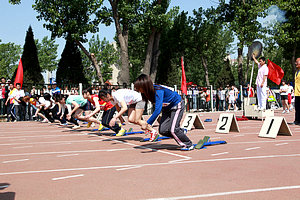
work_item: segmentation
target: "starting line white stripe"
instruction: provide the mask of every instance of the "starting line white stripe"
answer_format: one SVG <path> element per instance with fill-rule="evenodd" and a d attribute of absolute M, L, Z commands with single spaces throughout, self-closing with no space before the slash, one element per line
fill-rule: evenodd
<path fill-rule="evenodd" d="M 56 157 L 64 157 L 73 156 L 80 155 L 78 154 L 69 154 L 67 155 L 59 155 Z"/>
<path fill-rule="evenodd" d="M 250 150 L 253 150 L 261 148 L 262 147 L 253 147 L 251 148 L 244 149 L 247 151 Z"/>
<path fill-rule="evenodd" d="M 287 143 L 281 143 L 277 144 L 274 144 L 277 146 L 289 144 Z"/>
<path fill-rule="evenodd" d="M 19 148 L 25 148 L 34 147 L 32 146 L 23 146 L 19 147 L 12 147 L 16 149 Z"/>
<path fill-rule="evenodd" d="M 80 177 L 84 176 L 84 174 L 80 174 L 78 175 L 68 176 L 64 177 L 52 178 L 53 181 L 58 180 L 66 179 L 71 178 Z"/>
<path fill-rule="evenodd" d="M 6 163 L 19 162 L 26 161 L 30 159 L 21 159 L 19 160 L 14 160 L 8 161 L 4 161 L 1 163 Z"/>
<path fill-rule="evenodd" d="M 211 156 L 215 156 L 219 155 L 228 154 L 230 152 L 223 152 L 221 153 L 211 154 Z"/>
<path fill-rule="evenodd" d="M 177 200 L 186 199 L 201 198 L 208 197 L 221 196 L 239 194 L 251 193 L 262 192 L 270 191 L 287 190 L 296 189 L 300 189 L 300 185 L 296 185 L 292 186 L 288 186 L 278 187 L 267 188 L 255 189 L 243 190 L 226 192 L 214 193 L 197 195 L 185 196 L 175 197 L 163 198 L 159 198 L 147 199 L 150 200 Z"/>
<path fill-rule="evenodd" d="M 28 153 L 12 154 L 3 154 L 1 155 L 0 153 L 0 157 L 16 156 L 33 155 L 41 155 L 54 154 L 58 154 L 75 153 L 82 153 L 99 152 L 104 152 L 115 151 L 130 150 L 134 150 L 131 148 L 124 149 L 124 148 L 122 149 L 114 149 L 98 150 L 89 150 L 73 151 L 68 151 L 52 152 L 44 152 L 32 153 Z"/>
<path fill-rule="evenodd" d="M 125 168 L 132 168 L 150 166 L 172 165 L 182 164 L 199 163 L 211 162 L 224 161 L 226 161 L 245 160 L 256 159 L 277 158 L 290 157 L 300 157 L 300 154 L 290 154 L 286 155 L 275 155 L 263 156 L 243 157 L 223 158 L 218 159 L 198 160 L 190 160 L 179 162 L 169 162 L 159 163 L 139 164 L 124 165 L 110 166 L 97 166 L 93 167 L 77 168 L 54 169 L 50 170 L 29 171 L 10 172 L 4 173 L 0 173 L 0 176 L 7 175 L 27 174 L 40 173 L 60 172 L 65 171 L 72 171 L 91 170 L 104 169 Z"/>

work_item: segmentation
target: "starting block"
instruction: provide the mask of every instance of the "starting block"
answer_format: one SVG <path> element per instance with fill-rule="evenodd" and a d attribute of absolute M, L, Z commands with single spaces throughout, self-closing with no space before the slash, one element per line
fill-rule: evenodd
<path fill-rule="evenodd" d="M 128 131 L 127 130 L 123 136 L 125 136 L 135 134 L 141 134 L 145 132 L 143 131 L 139 131 L 133 132 L 132 130 L 134 129 L 130 128 Z M 112 136 L 116 136 L 116 134 L 112 134 Z"/>
<path fill-rule="evenodd" d="M 205 149 L 207 145 L 208 146 L 220 144 L 225 144 L 228 142 L 224 141 L 212 141 L 208 140 L 211 138 L 209 136 L 205 136 L 202 140 L 201 138 L 197 144 L 194 144 L 196 150 L 197 149 Z"/>
<path fill-rule="evenodd" d="M 167 139 L 172 139 L 170 137 L 162 136 L 163 137 L 158 137 L 156 141 L 159 141 Z M 140 140 L 140 142 L 145 142 L 150 140 L 150 138 L 147 138 Z"/>
<path fill-rule="evenodd" d="M 110 128 L 104 127 L 101 131 L 105 131 L 110 130 Z M 92 129 L 92 131 L 100 131 L 98 129 Z"/>

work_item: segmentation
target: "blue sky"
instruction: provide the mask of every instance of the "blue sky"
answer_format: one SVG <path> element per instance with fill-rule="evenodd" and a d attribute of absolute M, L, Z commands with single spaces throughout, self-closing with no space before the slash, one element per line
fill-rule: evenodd
<path fill-rule="evenodd" d="M 19 5 L 12 5 L 8 3 L 8 0 L 1 0 L 0 13 L 0 40 L 4 43 L 12 42 L 20 45 L 23 47 L 25 39 L 26 32 L 30 24 L 32 27 L 35 39 L 43 40 L 41 39 L 46 36 L 50 37 L 51 33 L 43 27 L 43 21 L 38 21 L 36 17 L 37 13 L 32 9 L 32 5 L 34 2 L 34 0 L 22 0 L 22 3 Z M 172 0 L 170 7 L 176 6 L 180 6 L 180 11 L 188 11 L 190 15 L 193 9 L 197 9 L 200 7 L 207 8 L 218 5 L 218 0 Z M 99 34 L 102 40 L 105 36 L 111 43 L 115 34 L 115 27 L 113 26 L 107 27 L 100 24 L 100 29 Z M 65 44 L 65 40 L 61 38 L 56 39 L 56 44 L 59 44 L 58 57 L 60 57 Z M 93 36 L 90 33 L 88 36 L 89 37 Z"/>

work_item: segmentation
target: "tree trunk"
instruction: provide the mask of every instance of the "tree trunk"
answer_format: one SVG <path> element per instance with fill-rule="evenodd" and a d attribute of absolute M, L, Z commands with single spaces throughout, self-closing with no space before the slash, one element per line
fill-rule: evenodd
<path fill-rule="evenodd" d="M 204 68 L 205 74 L 206 85 L 209 86 L 210 86 L 209 78 L 208 73 L 207 63 L 207 59 L 202 56 L 201 57 L 202 63 Z"/>
<path fill-rule="evenodd" d="M 161 51 L 159 49 L 159 45 L 161 36 L 161 32 L 157 32 L 155 36 L 155 41 L 153 46 L 152 61 L 150 73 L 150 76 L 153 81 L 154 83 L 156 79 L 157 70 L 158 66 L 158 61 Z"/>
<path fill-rule="evenodd" d="M 295 61 L 296 63 L 296 48 L 298 47 L 294 46 L 293 53 L 291 60 L 292 71 L 293 75 L 293 83 L 295 81 L 294 78 L 295 78 L 296 66 Z"/>
<path fill-rule="evenodd" d="M 249 82 L 247 81 L 249 69 L 249 58 L 247 55 L 247 64 L 244 76 L 245 78 L 244 79 L 244 83 L 245 83 Z"/>
<path fill-rule="evenodd" d="M 156 28 L 152 27 L 151 29 L 151 33 L 148 40 L 148 45 L 146 50 L 146 54 L 144 66 L 143 70 L 142 70 L 144 74 L 149 75 L 150 75 L 151 66 L 152 62 L 153 50 L 156 31 Z"/>
<path fill-rule="evenodd" d="M 238 47 L 238 75 L 239 83 L 240 85 L 244 85 L 243 72 L 243 57 L 242 53 L 243 51 L 243 47 Z M 241 45 L 240 45 L 238 46 L 243 46 Z M 241 42 L 240 44 L 242 44 Z"/>
<path fill-rule="evenodd" d="M 118 14 L 118 9 L 117 5 L 118 1 L 117 0 L 113 1 L 114 0 L 109 0 L 110 3 L 112 8 L 113 13 L 113 17 L 115 24 L 117 35 L 119 42 L 121 50 L 121 63 L 122 63 L 118 78 L 120 84 L 127 83 L 125 84 L 129 84 L 130 83 L 129 66 L 128 45 L 128 26 L 126 23 L 122 24 L 122 29 L 121 27 L 120 20 Z"/>
<path fill-rule="evenodd" d="M 96 70 L 96 72 L 101 84 L 103 85 L 104 83 L 100 68 L 96 59 L 94 55 L 95 54 L 90 54 L 82 44 L 77 40 L 75 40 L 76 43 L 82 50 L 90 60 L 91 61 L 93 65 Z"/>

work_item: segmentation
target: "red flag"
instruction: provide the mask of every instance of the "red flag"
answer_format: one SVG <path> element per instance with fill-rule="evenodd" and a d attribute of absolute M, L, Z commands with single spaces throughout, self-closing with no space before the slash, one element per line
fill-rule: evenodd
<path fill-rule="evenodd" d="M 269 68 L 268 79 L 269 79 L 278 85 L 280 85 L 280 83 L 282 79 L 284 76 L 284 72 L 281 67 L 277 65 L 268 59 L 268 70 Z"/>
<path fill-rule="evenodd" d="M 181 90 L 183 94 L 187 95 L 187 86 L 185 72 L 184 68 L 184 64 L 183 57 L 181 57 L 182 74 L 182 75 Z"/>
<path fill-rule="evenodd" d="M 20 83 L 21 84 L 21 88 L 22 88 L 23 80 L 23 67 L 21 57 L 20 59 L 16 75 L 14 83 L 15 88 L 16 87 L 16 83 Z"/>

